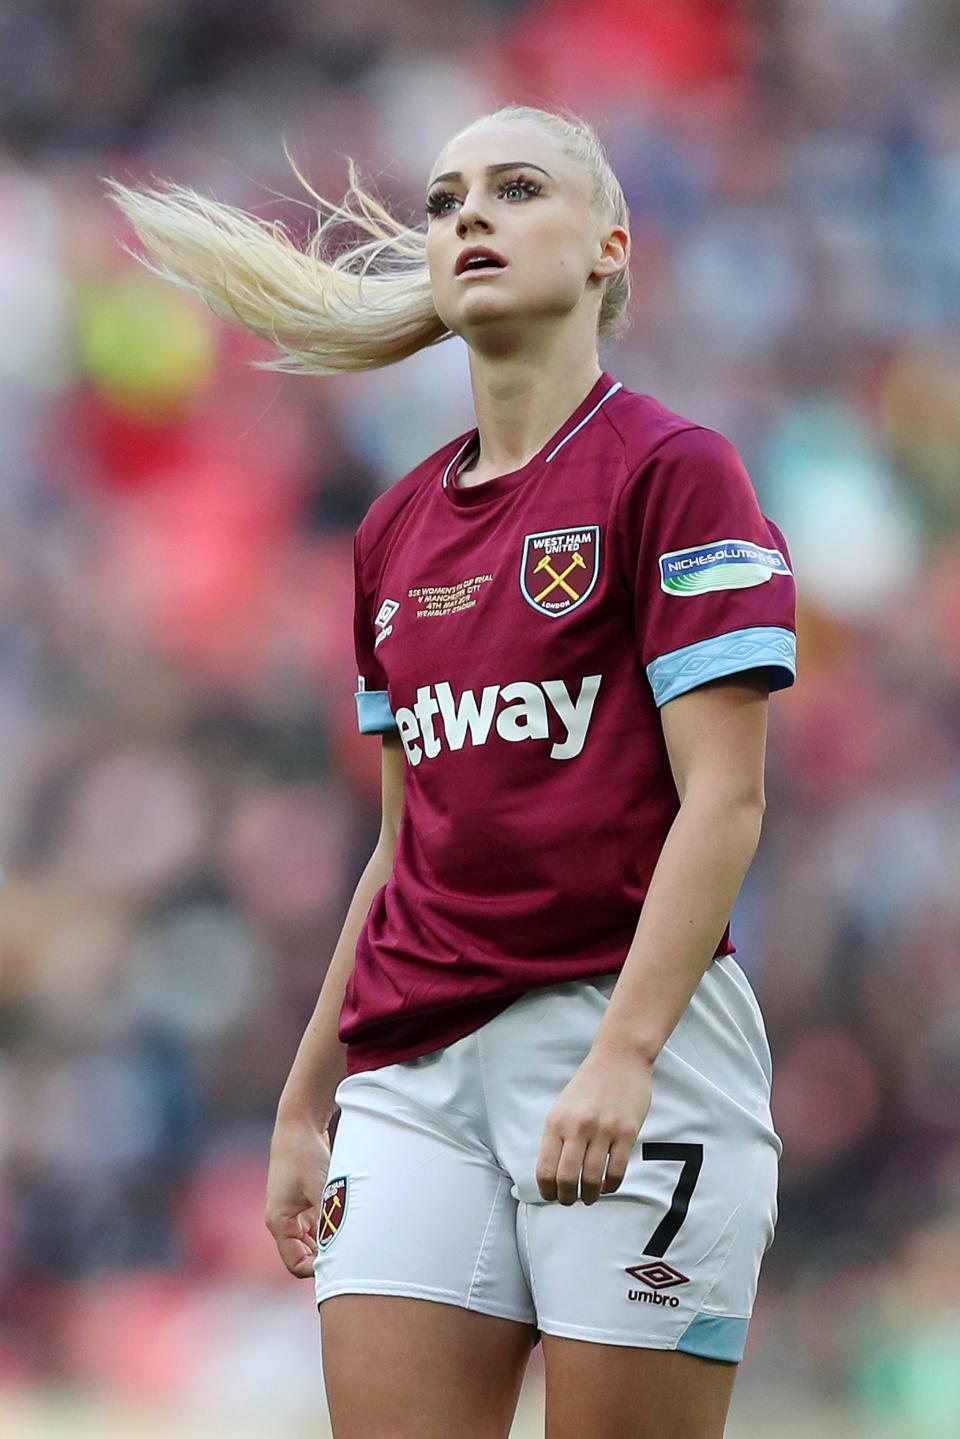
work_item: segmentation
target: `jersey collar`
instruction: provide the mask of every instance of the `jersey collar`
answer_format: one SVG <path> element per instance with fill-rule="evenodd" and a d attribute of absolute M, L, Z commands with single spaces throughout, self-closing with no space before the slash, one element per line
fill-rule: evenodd
<path fill-rule="evenodd" d="M 543 470 L 568 443 L 590 422 L 605 403 L 624 386 L 604 370 L 584 399 L 537 453 L 522 468 L 475 485 L 457 486 L 455 477 L 479 445 L 479 430 L 475 427 L 448 462 L 441 474 L 441 486 L 449 501 L 458 508 L 471 508 L 477 505 L 489 503 L 512 493 L 526 480 Z"/>

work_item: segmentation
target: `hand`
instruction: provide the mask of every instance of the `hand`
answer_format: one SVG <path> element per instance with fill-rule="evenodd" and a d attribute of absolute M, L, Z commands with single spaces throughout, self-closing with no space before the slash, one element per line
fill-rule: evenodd
<path fill-rule="evenodd" d="M 282 1261 L 288 1270 L 297 1278 L 312 1278 L 314 1258 L 317 1252 L 316 1231 L 319 1224 L 321 1199 L 329 1167 L 331 1146 L 328 1132 L 306 1118 L 288 1116 L 277 1118 L 272 1139 L 267 1184 L 265 1222 L 275 1241 Z"/>
<path fill-rule="evenodd" d="M 562 1092 L 546 1120 L 536 1171 L 538 1188 L 543 1198 L 571 1206 L 577 1199 L 580 1180 L 580 1196 L 585 1204 L 593 1204 L 601 1193 L 614 1193 L 623 1179 L 627 1164 L 651 1101 L 652 1067 L 647 1061 L 623 1052 L 592 1049 Z"/>

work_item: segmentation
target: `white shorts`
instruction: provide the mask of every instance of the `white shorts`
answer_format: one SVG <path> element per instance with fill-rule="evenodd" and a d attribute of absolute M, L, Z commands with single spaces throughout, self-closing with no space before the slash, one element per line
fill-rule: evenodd
<path fill-rule="evenodd" d="M 315 1289 L 317 1304 L 340 1293 L 416 1296 L 534 1325 L 543 1333 L 602 1343 L 682 1351 L 732 1363 L 742 1358 L 763 1255 L 772 1242 L 777 1218 L 778 1162 L 783 1148 L 770 1114 L 771 1058 L 761 1012 L 747 977 L 732 956 L 712 962 L 654 1066 L 651 1103 L 620 1188 L 591 1205 L 545 1202 L 534 1173 L 547 1114 L 590 1047 L 616 981 L 616 974 L 530 991 L 470 1035 L 426 1056 L 347 1076 L 335 1092 L 341 1110 L 317 1235 Z"/>

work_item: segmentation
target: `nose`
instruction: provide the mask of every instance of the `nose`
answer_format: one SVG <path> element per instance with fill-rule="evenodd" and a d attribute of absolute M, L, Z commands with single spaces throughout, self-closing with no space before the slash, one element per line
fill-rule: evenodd
<path fill-rule="evenodd" d="M 472 191 L 465 198 L 457 215 L 456 231 L 459 238 L 463 239 L 470 230 L 477 226 L 487 231 L 491 230 L 490 225 L 485 216 L 481 214 L 476 200 L 472 199 Z"/>

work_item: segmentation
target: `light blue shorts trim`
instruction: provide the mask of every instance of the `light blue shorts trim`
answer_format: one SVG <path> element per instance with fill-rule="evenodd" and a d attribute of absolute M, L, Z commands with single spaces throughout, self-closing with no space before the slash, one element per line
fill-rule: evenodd
<path fill-rule="evenodd" d="M 743 1356 L 750 1319 L 705 1314 L 701 1313 L 693 1319 L 676 1346 L 680 1351 L 703 1357 L 729 1362 L 740 1362 Z"/>

